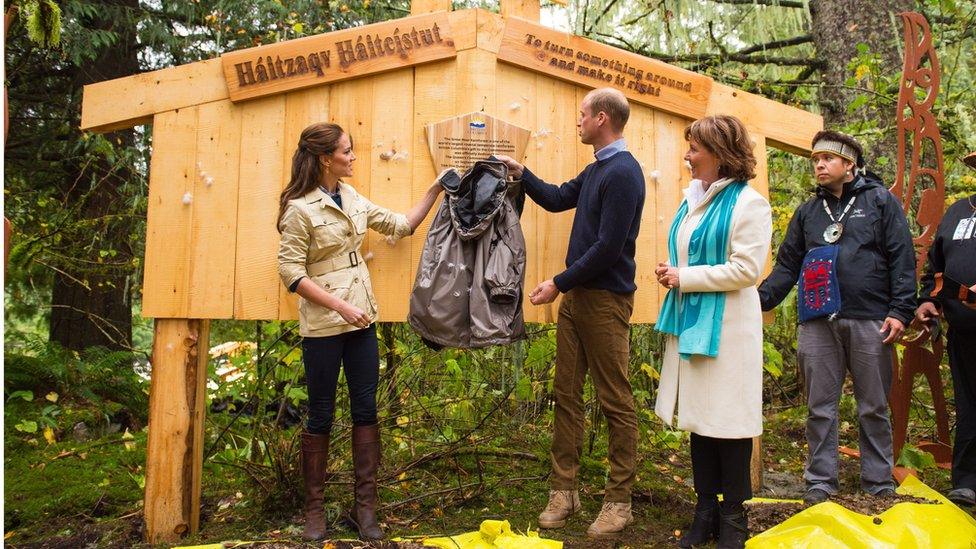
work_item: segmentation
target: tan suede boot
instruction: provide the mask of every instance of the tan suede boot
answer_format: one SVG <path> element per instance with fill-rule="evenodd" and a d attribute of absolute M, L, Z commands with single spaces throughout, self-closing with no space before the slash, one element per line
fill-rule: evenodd
<path fill-rule="evenodd" d="M 618 534 L 624 530 L 624 528 L 633 522 L 633 517 L 631 509 L 631 503 L 613 502 L 605 502 L 598 516 L 590 526 L 587 531 L 588 537 L 597 538 L 612 536 Z"/>
<path fill-rule="evenodd" d="M 540 528 L 545 528 L 550 529 L 564 527 L 568 517 L 580 510 L 581 506 L 577 490 L 550 490 L 550 494 L 549 501 L 544 511 L 540 514 L 538 519 Z"/>

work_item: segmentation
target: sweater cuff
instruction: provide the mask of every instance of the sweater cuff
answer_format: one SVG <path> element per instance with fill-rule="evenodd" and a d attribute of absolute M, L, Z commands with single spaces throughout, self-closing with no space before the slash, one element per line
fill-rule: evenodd
<path fill-rule="evenodd" d="M 553 281 L 555 285 L 560 292 L 564 294 L 571 290 L 573 287 L 571 281 L 567 280 L 568 276 L 566 271 L 553 277 Z"/>

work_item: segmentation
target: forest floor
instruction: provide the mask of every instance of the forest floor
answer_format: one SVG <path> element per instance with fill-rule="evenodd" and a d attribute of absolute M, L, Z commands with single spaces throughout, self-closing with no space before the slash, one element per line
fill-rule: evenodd
<path fill-rule="evenodd" d="M 113 425 L 101 433 L 71 436 L 50 443 L 39 433 L 28 435 L 15 428 L 18 415 L 34 403 L 8 402 L 5 408 L 4 509 L 5 545 L 20 548 L 145 547 L 142 503 L 146 433 L 139 425 Z M 523 432 L 512 435 L 509 457 L 503 450 L 475 459 L 472 453 L 446 460 L 432 461 L 397 479 L 400 484 L 425 484 L 424 494 L 462 484 L 461 497 L 395 500 L 402 495 L 383 488 L 380 520 L 390 536 L 406 541 L 376 546 L 416 548 L 424 536 L 453 535 L 478 529 L 484 519 L 505 519 L 517 533 L 537 529 L 536 518 L 548 499 L 547 433 L 528 425 Z M 615 539 L 596 541 L 586 538 L 586 528 L 600 510 L 606 473 L 605 435 L 596 437 L 592 451 L 585 449 L 580 475 L 582 512 L 572 517 L 564 529 L 541 531 L 543 537 L 563 541 L 565 549 L 673 546 L 690 521 L 695 499 L 691 484 L 691 466 L 687 443 L 664 445 L 642 439 L 639 470 L 633 498 L 634 523 Z M 182 545 L 212 544 L 232 540 L 256 542 L 236 547 L 323 547 L 323 543 L 302 543 L 300 539 L 302 517 L 297 502 L 267 496 L 238 468 L 212 459 L 205 465 L 200 532 L 182 541 Z M 788 499 L 803 495 L 802 468 L 805 451 L 803 407 L 767 414 L 763 444 L 764 488 L 757 496 Z M 339 518 L 352 499 L 347 460 L 327 491 L 326 501 L 334 547 L 362 547 Z M 852 497 L 850 506 L 858 502 L 858 460 L 841 456 L 841 492 Z M 802 506 L 785 504 L 753 513 L 753 529 L 762 529 L 784 520 Z M 930 466 L 920 473 L 924 482 L 942 493 L 949 488 L 948 471 Z M 857 427 L 845 424 L 841 428 L 841 444 L 857 446 Z M 84 417 L 84 407 L 62 403 L 62 409 Z"/>

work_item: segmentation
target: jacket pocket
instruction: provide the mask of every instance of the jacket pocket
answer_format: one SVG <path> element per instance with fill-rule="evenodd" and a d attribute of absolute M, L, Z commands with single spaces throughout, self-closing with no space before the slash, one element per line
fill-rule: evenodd
<path fill-rule="evenodd" d="M 353 213 L 350 217 L 351 217 L 356 234 L 363 234 L 366 232 L 368 223 L 368 216 L 366 210 L 362 210 Z"/>
<path fill-rule="evenodd" d="M 348 224 L 344 219 L 339 219 L 327 217 L 312 218 L 312 228 L 315 244 L 320 248 L 326 248 L 333 246 L 340 245 L 348 239 L 349 235 Z"/>
<path fill-rule="evenodd" d="M 314 282 L 331 295 L 346 302 L 356 304 L 350 298 L 354 289 L 352 281 L 354 277 L 350 273 L 350 268 L 311 278 Z M 305 302 L 305 319 L 310 330 L 318 330 L 347 324 L 339 312 L 310 302 Z"/>

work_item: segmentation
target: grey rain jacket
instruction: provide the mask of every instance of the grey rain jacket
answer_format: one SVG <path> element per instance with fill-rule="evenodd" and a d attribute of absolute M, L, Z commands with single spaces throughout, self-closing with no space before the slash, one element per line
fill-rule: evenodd
<path fill-rule="evenodd" d="M 408 322 L 428 344 L 434 347 L 476 348 L 509 343 L 525 337 L 522 303 L 526 259 L 525 242 L 519 219 L 525 196 L 519 183 L 509 184 L 507 167 L 501 162 L 490 159 L 479 161 L 460 177 L 454 169 L 443 171 L 438 180 L 445 190 L 445 197 L 430 227 L 424 246 L 410 300 Z"/>

